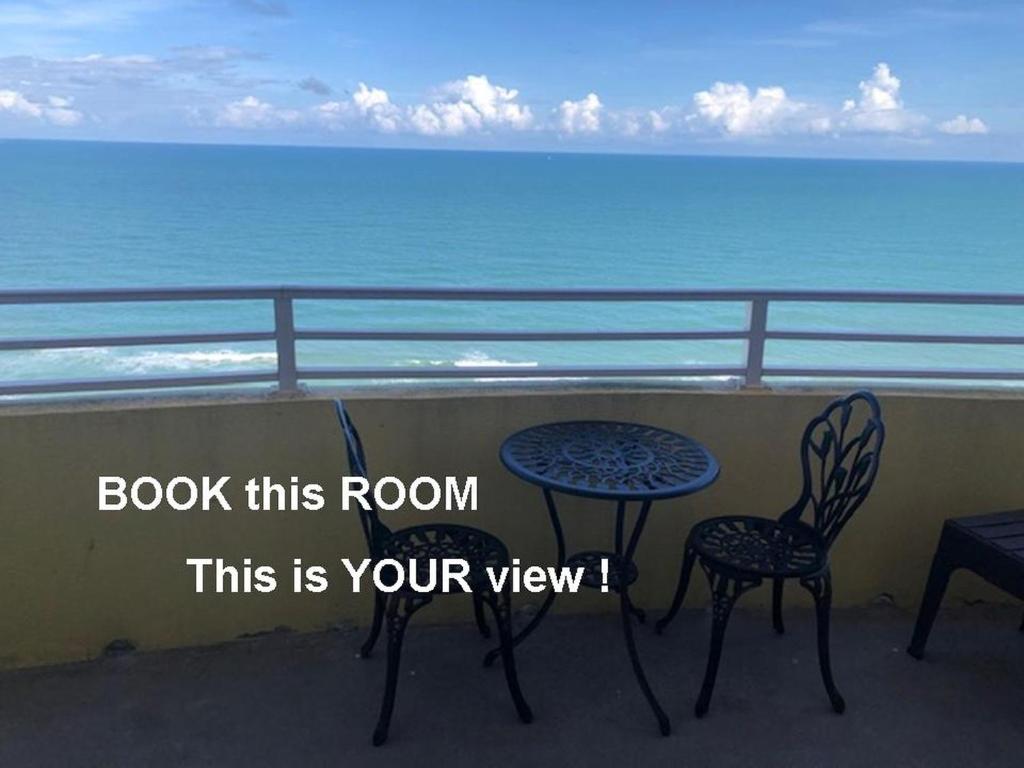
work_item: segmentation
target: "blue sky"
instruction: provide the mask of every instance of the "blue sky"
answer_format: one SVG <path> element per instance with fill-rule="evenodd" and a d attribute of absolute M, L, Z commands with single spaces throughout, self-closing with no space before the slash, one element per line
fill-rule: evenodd
<path fill-rule="evenodd" d="M 412 2 L 301 2 L 297 0 L 78 0 L 0 0 L 0 137 L 456 148 L 856 157 L 1024 160 L 1024 3 L 986 2 L 642 2 L 458 2 L 451 0 Z"/>

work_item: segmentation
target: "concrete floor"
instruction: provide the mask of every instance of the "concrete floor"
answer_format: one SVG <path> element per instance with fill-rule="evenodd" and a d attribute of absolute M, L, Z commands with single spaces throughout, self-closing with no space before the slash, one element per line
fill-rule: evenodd
<path fill-rule="evenodd" d="M 674 724 L 673 736 L 661 738 L 632 677 L 616 620 L 611 616 L 576 618 L 551 617 L 519 652 L 520 680 L 537 719 L 529 726 L 517 722 L 499 668 L 484 670 L 479 661 L 486 646 L 471 627 L 411 627 L 390 742 L 377 750 L 369 745 L 384 674 L 383 655 L 356 659 L 359 635 L 353 631 L 264 637 L 213 648 L 130 655 L 74 665 L 0 674 L 0 766 L 219 766 L 543 766 L 547 765 L 844 766 L 1020 766 L 1024 750 L 1024 634 L 1017 632 L 1021 611 L 981 605 L 940 616 L 925 662 L 915 662 L 904 653 L 913 618 L 888 606 L 835 612 L 833 652 L 837 681 L 849 704 L 845 716 L 832 714 L 817 672 L 812 613 L 790 611 L 787 636 L 774 636 L 768 616 L 738 611 L 733 619 L 710 715 L 698 722 L 691 713 L 703 670 L 709 622 L 706 612 L 683 612 L 663 638 L 641 628 L 638 639 L 650 678 Z"/>

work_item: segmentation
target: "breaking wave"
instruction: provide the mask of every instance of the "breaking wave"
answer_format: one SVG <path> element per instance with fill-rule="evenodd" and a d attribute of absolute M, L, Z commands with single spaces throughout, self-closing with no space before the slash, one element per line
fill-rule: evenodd
<path fill-rule="evenodd" d="M 84 349 L 44 350 L 34 353 L 35 361 L 41 367 L 60 366 L 64 368 L 97 369 L 107 372 L 135 375 L 145 375 L 153 372 L 231 369 L 273 366 L 276 362 L 276 354 L 272 352 L 246 352 L 230 349 L 172 351 L 152 350 L 128 352 L 106 348 L 82 348 Z"/>

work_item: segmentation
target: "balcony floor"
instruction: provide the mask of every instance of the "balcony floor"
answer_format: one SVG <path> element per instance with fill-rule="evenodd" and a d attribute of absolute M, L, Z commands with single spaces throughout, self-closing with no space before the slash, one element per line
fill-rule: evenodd
<path fill-rule="evenodd" d="M 308 635 L 277 634 L 218 647 L 131 655 L 66 666 L 0 674 L 0 766 L 237 766 L 594 765 L 836 766 L 893 765 L 908 766 L 1019 765 L 1024 744 L 1024 634 L 1017 632 L 1021 611 L 992 605 L 959 609 L 940 615 L 925 662 L 915 662 L 904 653 L 913 617 L 888 606 L 835 612 L 833 652 L 837 679 L 850 707 L 841 718 L 830 711 L 817 671 L 812 612 L 790 610 L 786 637 L 774 636 L 767 615 L 738 611 L 733 617 L 710 715 L 694 720 L 692 708 L 703 669 L 710 620 L 704 611 L 685 611 L 662 639 L 641 628 L 638 637 L 650 678 L 674 724 L 673 736 L 661 738 L 632 677 L 615 616 L 551 617 L 519 652 L 520 680 L 537 717 L 531 726 L 518 724 L 499 668 L 484 670 L 479 663 L 485 644 L 470 625 L 454 627 L 413 626 L 407 636 L 405 660 L 389 744 L 375 750 L 369 743 L 384 673 L 382 653 L 365 662 L 354 655 L 360 635 L 350 630 Z"/>

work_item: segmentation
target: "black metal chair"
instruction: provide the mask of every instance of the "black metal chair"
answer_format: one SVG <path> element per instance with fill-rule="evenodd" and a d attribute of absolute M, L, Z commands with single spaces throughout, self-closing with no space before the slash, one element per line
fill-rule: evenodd
<path fill-rule="evenodd" d="M 507 547 L 495 536 L 479 529 L 457 524 L 424 524 L 392 531 L 381 522 L 372 501 L 368 498 L 369 510 L 357 505 L 371 561 L 391 559 L 400 563 L 406 572 L 414 566 L 417 585 L 428 584 L 430 562 L 448 558 L 465 560 L 469 566 L 467 580 L 472 591 L 475 618 L 478 630 L 485 638 L 491 636 L 482 610 L 485 604 L 492 612 L 498 630 L 502 660 L 507 684 L 520 719 L 525 723 L 532 722 L 532 713 L 521 692 L 515 666 L 511 625 L 511 592 L 508 579 L 504 590 L 494 591 L 486 572 L 487 567 L 498 569 L 511 565 Z M 406 579 L 404 587 L 388 595 L 375 591 L 373 619 L 369 635 L 361 649 L 361 658 L 369 658 L 386 618 L 388 634 L 387 667 L 385 689 L 377 725 L 373 735 L 373 744 L 379 746 L 386 741 L 395 702 L 402 643 L 406 627 L 413 614 L 443 592 L 440 579 L 432 592 L 417 592 L 408 587 L 411 579 Z M 341 401 L 334 402 L 346 443 L 350 475 L 369 479 L 364 451 L 359 434 Z"/>
<path fill-rule="evenodd" d="M 734 604 L 742 594 L 771 578 L 773 585 L 773 621 L 776 632 L 784 633 L 781 608 L 785 580 L 796 579 L 812 594 L 816 606 L 819 666 L 833 709 L 838 713 L 845 711 L 845 702 L 836 687 L 831 670 L 829 636 L 832 589 L 828 552 L 838 535 L 868 495 L 877 474 L 884 433 L 879 404 L 873 394 L 864 390 L 833 402 L 806 426 L 801 443 L 803 489 L 796 503 L 776 520 L 752 516 L 727 516 L 708 519 L 695 525 L 688 536 L 677 590 L 667 615 L 655 625 L 660 634 L 674 617 L 683 603 L 694 564 L 699 562 L 709 581 L 713 598 L 713 614 L 710 650 L 703 684 L 694 710 L 698 718 L 707 713 L 716 678 L 726 627 Z"/>

